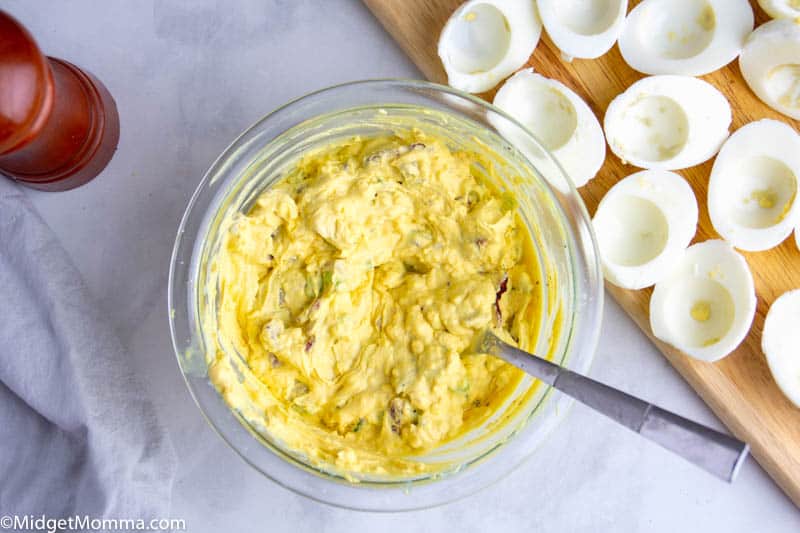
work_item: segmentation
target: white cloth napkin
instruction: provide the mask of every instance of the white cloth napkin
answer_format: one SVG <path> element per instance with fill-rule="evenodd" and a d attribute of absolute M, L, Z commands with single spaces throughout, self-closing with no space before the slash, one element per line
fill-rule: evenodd
<path fill-rule="evenodd" d="M 168 518 L 176 456 L 164 428 L 158 423 L 154 406 L 146 396 L 121 343 L 93 303 L 81 276 L 56 238 L 17 185 L 0 176 L 0 514 L 45 516 L 55 518 L 86 514 L 93 518 Z"/>

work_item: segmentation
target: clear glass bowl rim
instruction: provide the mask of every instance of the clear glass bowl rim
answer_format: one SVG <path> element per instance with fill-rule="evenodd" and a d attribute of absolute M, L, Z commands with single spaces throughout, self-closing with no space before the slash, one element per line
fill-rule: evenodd
<path fill-rule="evenodd" d="M 513 464 L 504 464 L 502 472 L 486 476 L 464 488 L 458 488 L 459 475 L 445 477 L 413 488 L 365 487 L 343 484 L 308 471 L 280 456 L 257 441 L 232 413 L 218 394 L 217 400 L 228 412 L 223 414 L 217 407 L 211 408 L 207 390 L 202 390 L 200 380 L 185 368 L 187 349 L 197 345 L 191 312 L 177 313 L 188 304 L 186 291 L 197 290 L 192 286 L 185 286 L 177 280 L 191 280 L 192 263 L 185 258 L 191 257 L 201 233 L 186 232 L 190 222 L 197 223 L 198 217 L 207 218 L 207 212 L 197 213 L 198 202 L 212 188 L 228 180 L 212 180 L 252 137 L 265 128 L 273 117 L 311 101 L 355 88 L 371 88 L 430 91 L 467 102 L 512 123 L 540 149 L 549 162 L 564 177 L 566 173 L 532 133 L 500 109 L 481 99 L 453 88 L 425 81 L 400 79 L 372 79 L 344 83 L 321 89 L 297 98 L 270 112 L 241 133 L 209 167 L 189 201 L 180 223 L 171 258 L 168 285 L 168 307 L 171 336 L 175 355 L 190 394 L 209 425 L 242 459 L 271 480 L 292 491 L 323 503 L 356 510 L 393 512 L 428 508 L 458 500 L 498 481 L 531 455 L 559 421 L 563 420 L 573 400 L 550 388 L 543 402 L 550 412 L 542 414 L 540 434 L 533 447 L 523 455 L 514 457 Z M 587 211 L 571 180 L 567 176 L 568 192 L 552 190 L 562 206 L 566 208 L 571 235 L 578 244 L 578 259 L 582 264 L 585 301 L 577 335 L 579 344 L 567 365 L 573 370 L 586 372 L 591 364 L 599 335 L 603 304 L 603 287 L 597 246 Z M 253 447 L 241 444 L 245 438 L 252 439 Z M 450 112 L 463 115 L 455 106 L 451 106 Z M 386 106 L 395 103 L 387 99 Z"/>

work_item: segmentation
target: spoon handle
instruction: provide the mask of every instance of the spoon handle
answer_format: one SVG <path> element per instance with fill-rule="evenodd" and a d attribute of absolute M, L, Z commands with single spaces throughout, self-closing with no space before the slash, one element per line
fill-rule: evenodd
<path fill-rule="evenodd" d="M 749 445 L 735 438 L 685 418 L 609 386 L 579 374 L 507 344 L 488 331 L 481 345 L 481 351 L 495 355 L 612 419 L 722 479 L 729 482 L 734 480 L 749 451 Z"/>

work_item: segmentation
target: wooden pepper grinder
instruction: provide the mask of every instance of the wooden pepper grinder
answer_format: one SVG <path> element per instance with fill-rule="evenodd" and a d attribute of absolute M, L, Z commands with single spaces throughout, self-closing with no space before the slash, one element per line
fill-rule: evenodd
<path fill-rule="evenodd" d="M 27 30 L 8 14 L 0 10 L 0 173 L 32 188 L 49 191 L 67 190 L 82 185 L 99 174 L 111 160 L 119 139 L 119 118 L 114 100 L 103 84 L 87 72 L 63 60 L 44 56 Z"/>

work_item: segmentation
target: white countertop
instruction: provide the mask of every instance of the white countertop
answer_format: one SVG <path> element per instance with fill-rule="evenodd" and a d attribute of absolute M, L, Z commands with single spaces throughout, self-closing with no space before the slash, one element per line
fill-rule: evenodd
<path fill-rule="evenodd" d="M 386 531 L 653 531 L 800 532 L 800 513 L 753 460 L 747 461 L 735 485 L 728 486 L 578 404 L 534 456 L 508 478 L 460 502 L 421 512 L 385 515 L 345 511 L 319 504 L 281 488 L 251 469 L 207 426 L 184 386 L 173 354 L 168 329 L 166 291 L 169 258 L 179 219 L 189 198 L 208 166 L 238 133 L 278 105 L 316 89 L 356 78 L 421 76 L 358 0 L 163 0 L 51 1 L 7 0 L 2 6 L 29 28 L 46 53 L 72 61 L 100 77 L 116 99 L 122 123 L 118 152 L 103 174 L 87 185 L 66 193 L 27 192 L 73 258 L 103 310 L 111 318 L 155 401 L 177 449 L 180 464 L 173 494 L 173 517 L 186 519 L 189 531 L 349 532 L 363 530 Z M 713 415 L 609 297 L 601 341 L 591 375 L 705 423 L 720 427 Z"/>

